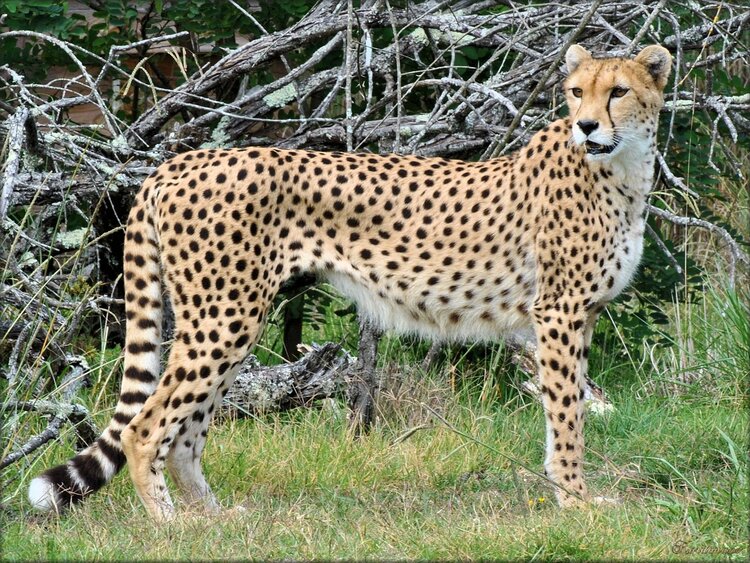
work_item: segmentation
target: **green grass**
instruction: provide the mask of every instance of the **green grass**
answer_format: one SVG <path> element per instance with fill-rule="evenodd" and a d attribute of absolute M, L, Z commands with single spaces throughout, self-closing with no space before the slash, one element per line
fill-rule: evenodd
<path fill-rule="evenodd" d="M 156 527 L 147 519 L 125 474 L 85 505 L 59 518 L 33 514 L 15 497 L 2 513 L 5 559 L 53 559 L 294 558 L 555 558 L 592 559 L 677 557 L 746 548 L 745 531 L 748 501 L 744 462 L 737 458 L 747 430 L 747 418 L 728 406 L 696 412 L 687 405 L 667 405 L 657 397 L 637 402 L 617 393 L 618 411 L 606 420 L 594 420 L 589 426 L 588 472 L 593 492 L 620 498 L 622 504 L 561 512 L 553 505 L 551 489 L 532 474 L 434 421 L 415 403 L 409 414 L 418 422 L 432 425 L 395 444 L 401 428 L 380 424 L 372 434 L 357 442 L 347 438 L 345 411 L 330 406 L 257 420 L 236 420 L 214 426 L 205 457 L 206 472 L 226 506 L 242 505 L 247 512 L 214 518 L 189 513 L 168 526 Z M 535 468 L 541 464 L 542 421 L 537 404 L 498 405 L 490 411 L 471 401 L 472 392 L 447 404 L 442 412 L 454 424 L 488 446 Z M 42 466 L 65 455 L 65 448 L 51 448 L 40 461 Z M 711 415 L 711 428 L 699 427 L 700 418 Z"/>
<path fill-rule="evenodd" d="M 490 377 L 480 377 L 498 366 L 503 355 L 492 349 L 455 347 L 447 351 L 439 368 L 425 377 L 410 367 L 418 358 L 411 341 L 389 338 L 383 343 L 385 383 L 377 426 L 369 436 L 353 441 L 347 434 L 345 405 L 329 401 L 321 407 L 265 417 L 214 422 L 204 459 L 206 473 L 223 505 L 244 507 L 214 518 L 185 510 L 177 521 L 159 527 L 149 522 L 125 473 L 88 502 L 60 517 L 34 514 L 24 502 L 25 487 L 31 474 L 68 456 L 74 448 L 72 432 L 30 464 L 3 473 L 2 552 L 3 559 L 300 559 L 359 558 L 478 559 L 743 559 L 747 557 L 748 479 L 748 418 L 746 383 L 747 320 L 743 298 L 716 292 L 692 315 L 693 347 L 691 368 L 706 367 L 704 378 L 667 394 L 650 388 L 652 379 L 670 380 L 670 352 L 653 353 L 649 369 L 596 353 L 591 368 L 600 371 L 616 410 L 607 417 L 588 417 L 586 470 L 592 494 L 618 499 L 618 503 L 561 511 L 554 505 L 552 489 L 531 471 L 541 469 L 543 432 L 541 406 L 512 389 L 513 374 L 501 370 Z M 96 405 L 109 387 L 102 383 L 87 391 L 88 402 Z M 338 336 L 331 333 L 306 335 L 311 341 Z M 99 408 L 98 423 L 105 424 L 110 411 Z M 446 419 L 458 433 L 435 418 L 430 408 Z"/>

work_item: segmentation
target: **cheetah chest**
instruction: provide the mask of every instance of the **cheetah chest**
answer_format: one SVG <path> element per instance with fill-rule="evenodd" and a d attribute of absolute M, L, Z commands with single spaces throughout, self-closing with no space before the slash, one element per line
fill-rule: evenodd
<path fill-rule="evenodd" d="M 631 281 L 637 271 L 643 252 L 643 243 L 645 228 L 645 220 L 643 216 L 643 205 L 637 205 L 620 211 L 620 220 L 615 223 L 614 232 L 610 239 L 610 246 L 605 248 L 600 264 L 601 292 L 596 300 L 603 303 L 607 303 L 617 297 Z"/>
<path fill-rule="evenodd" d="M 612 300 L 623 291 L 633 278 L 641 261 L 643 250 L 643 241 L 645 226 L 645 221 L 640 218 L 633 223 L 625 226 L 620 236 L 615 236 L 614 253 L 610 268 L 614 271 L 614 282 L 604 297 L 606 301 Z"/>

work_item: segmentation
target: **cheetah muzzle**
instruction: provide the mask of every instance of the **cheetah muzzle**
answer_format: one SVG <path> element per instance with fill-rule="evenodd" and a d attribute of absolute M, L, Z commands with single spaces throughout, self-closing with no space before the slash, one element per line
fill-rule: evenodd
<path fill-rule="evenodd" d="M 199 466 L 209 421 L 261 331 L 273 299 L 284 279 L 308 271 L 332 283 L 378 326 L 440 340 L 499 340 L 510 331 L 534 330 L 546 425 L 545 472 L 554 484 L 559 503 L 565 507 L 589 499 L 583 476 L 583 388 L 592 333 L 600 311 L 627 286 L 642 255 L 646 198 L 652 187 L 657 123 L 672 59 L 667 49 L 647 46 L 634 59 L 593 57 L 582 46 L 572 46 L 566 54 L 567 76 L 564 87 L 570 114 L 540 130 L 519 152 L 485 162 L 469 162 L 404 155 L 348 154 L 262 148 L 193 151 L 173 157 L 145 181 L 128 217 L 124 259 L 127 330 L 122 388 L 112 421 L 97 441 L 64 464 L 48 470 L 30 482 L 29 501 L 39 509 L 63 508 L 102 487 L 127 463 L 138 494 L 152 517 L 163 520 L 175 514 L 163 473 L 166 467 L 184 500 L 218 506 Z M 176 333 L 164 371 L 159 367 L 164 286 L 175 311 Z"/>
<path fill-rule="evenodd" d="M 613 152 L 620 142 L 619 138 L 615 137 L 615 142 L 609 145 L 604 145 L 596 143 L 592 141 L 587 141 L 584 143 L 584 147 L 587 153 L 587 154 L 594 155 L 609 154 Z"/>

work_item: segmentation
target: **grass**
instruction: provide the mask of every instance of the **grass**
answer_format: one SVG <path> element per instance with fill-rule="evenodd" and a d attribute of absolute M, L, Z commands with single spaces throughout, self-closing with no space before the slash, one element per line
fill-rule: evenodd
<path fill-rule="evenodd" d="M 677 547 L 692 559 L 699 548 L 715 552 L 743 548 L 747 493 L 741 464 L 730 454 L 729 440 L 740 442 L 746 430 L 746 421 L 722 411 L 721 425 L 689 443 L 679 438 L 697 419 L 687 407 L 665 413 L 656 399 L 645 404 L 625 401 L 610 421 L 590 424 L 589 474 L 593 490 L 623 500 L 621 505 L 560 512 L 551 502 L 552 491 L 535 477 L 438 424 L 394 445 L 395 433 L 381 425 L 373 434 L 356 443 L 347 439 L 344 413 L 331 407 L 257 420 L 240 420 L 214 426 L 206 457 L 206 470 L 220 498 L 227 504 L 244 506 L 247 512 L 218 518 L 209 525 L 205 516 L 189 514 L 166 527 L 154 527 L 147 519 L 124 475 L 84 506 L 58 519 L 31 514 L 18 502 L 11 503 L 3 518 L 5 559 L 107 559 L 304 558 L 507 558 L 642 559 L 678 556 Z M 492 412 L 456 401 L 446 414 L 456 425 L 490 446 L 537 467 L 540 462 L 541 419 L 536 404 L 514 411 L 501 407 Z M 59 458 L 60 452 L 49 451 L 44 462 Z M 734 507 L 727 495 L 734 489 Z M 697 448 L 712 455 L 695 455 Z M 637 423 L 645 410 L 645 424 Z"/>
<path fill-rule="evenodd" d="M 549 485 L 522 466 L 538 470 L 542 461 L 543 421 L 539 404 L 512 389 L 513 374 L 502 369 L 502 354 L 493 349 L 456 347 L 446 352 L 439 368 L 425 377 L 412 367 L 418 358 L 412 342 L 388 337 L 383 345 L 383 370 L 386 376 L 378 424 L 370 435 L 357 441 L 348 438 L 344 403 L 328 401 L 321 408 L 214 423 L 204 458 L 206 473 L 223 505 L 244 507 L 213 518 L 186 510 L 176 522 L 157 527 L 148 520 L 125 473 L 88 502 L 60 517 L 35 514 L 25 505 L 24 492 L 30 475 L 69 456 L 74 448 L 72 431 L 28 465 L 5 472 L 1 518 L 3 559 L 339 559 L 706 559 L 745 559 L 747 555 L 748 482 L 747 335 L 746 299 L 714 290 L 700 307 L 675 305 L 691 312 L 692 371 L 701 370 L 705 377 L 667 394 L 654 389 L 650 381 L 673 379 L 674 352 L 651 352 L 648 368 L 616 358 L 610 351 L 592 356 L 592 373 L 598 373 L 617 409 L 606 417 L 589 417 L 587 425 L 587 475 L 594 494 L 618 499 L 618 504 L 559 511 Z M 102 426 L 111 412 L 99 403 L 112 392 L 106 377 L 86 392 Z M 355 327 L 332 323 L 305 335 L 305 341 L 344 338 L 341 332 Z M 442 423 L 429 409 L 437 410 L 459 433 Z M 109 352 L 102 361 L 115 363 Z"/>

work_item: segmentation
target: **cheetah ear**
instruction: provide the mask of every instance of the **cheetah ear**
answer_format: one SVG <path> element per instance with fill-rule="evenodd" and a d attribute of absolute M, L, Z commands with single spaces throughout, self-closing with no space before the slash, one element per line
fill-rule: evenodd
<path fill-rule="evenodd" d="M 565 58 L 566 62 L 567 72 L 569 74 L 573 73 L 582 63 L 592 59 L 590 52 L 578 44 L 574 44 L 567 50 Z"/>
<path fill-rule="evenodd" d="M 672 57 L 668 50 L 661 46 L 657 45 L 653 45 L 645 48 L 636 56 L 634 60 L 644 66 L 654 80 L 656 85 L 660 89 L 664 89 L 670 74 L 671 70 Z"/>

